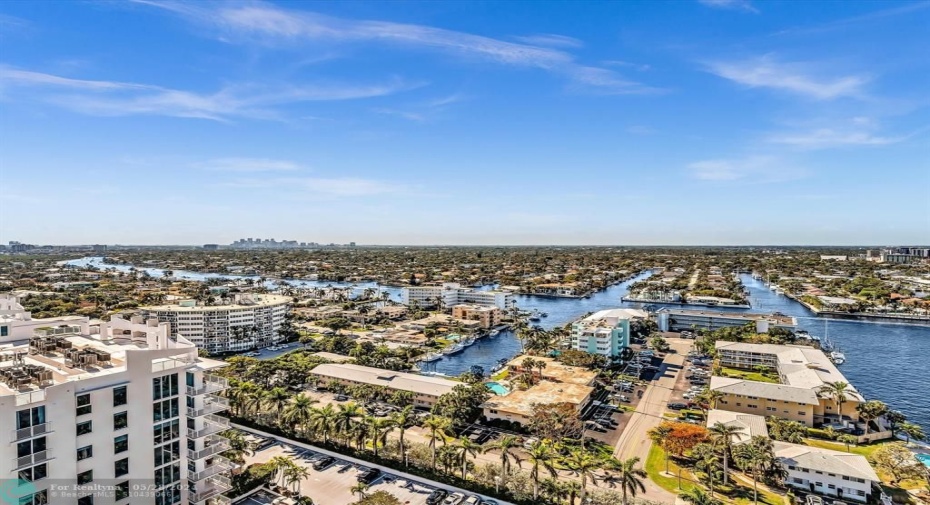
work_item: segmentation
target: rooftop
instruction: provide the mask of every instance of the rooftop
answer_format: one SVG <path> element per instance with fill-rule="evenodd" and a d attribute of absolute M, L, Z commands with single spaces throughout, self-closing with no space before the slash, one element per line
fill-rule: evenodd
<path fill-rule="evenodd" d="M 193 300 L 183 300 L 176 304 L 165 304 L 161 305 L 140 307 L 140 309 L 150 311 L 194 312 L 232 310 L 244 308 L 248 307 L 277 305 L 291 303 L 293 298 L 286 296 L 267 294 L 258 294 L 246 293 L 237 295 L 236 294 L 234 303 L 222 305 L 201 305 Z"/>
<path fill-rule="evenodd" d="M 786 385 L 752 381 L 726 377 L 712 376 L 709 389 L 735 395 L 763 397 L 769 399 L 795 402 L 800 404 L 819 405 L 819 400 L 816 390 Z"/>
<path fill-rule="evenodd" d="M 552 358 L 546 357 L 539 357 L 533 356 L 532 361 L 546 363 L 542 370 L 542 374 L 543 378 L 560 383 L 568 383 L 587 386 L 596 378 L 598 373 L 584 368 L 565 365 Z M 528 357 L 524 355 L 519 355 L 506 364 L 507 368 L 516 369 L 522 369 L 522 362 Z M 539 373 L 539 368 L 534 368 L 535 373 Z"/>
<path fill-rule="evenodd" d="M 621 320 L 640 319 L 645 319 L 649 316 L 645 311 L 634 309 L 619 308 L 615 309 L 607 309 L 596 312 L 588 316 L 577 322 L 577 324 L 587 327 L 615 327 Z"/>
<path fill-rule="evenodd" d="M 568 403 L 576 406 L 586 400 L 595 388 L 580 384 L 543 381 L 525 390 L 515 390 L 506 395 L 493 397 L 482 405 L 483 408 L 518 414 L 527 417 L 532 416 L 534 404 Z"/>
<path fill-rule="evenodd" d="M 839 475 L 859 478 L 875 482 L 881 482 L 874 470 L 865 457 L 861 455 L 797 444 L 792 444 L 784 442 L 774 441 L 773 445 L 775 456 L 790 465 Z"/>
<path fill-rule="evenodd" d="M 752 437 L 761 436 L 768 438 L 768 431 L 765 418 L 761 416 L 728 411 L 724 410 L 714 409 L 708 412 L 706 426 L 711 427 L 718 423 L 730 426 L 741 428 L 741 432 L 734 436 L 734 443 L 741 443 L 748 442 Z"/>
<path fill-rule="evenodd" d="M 660 313 L 667 313 L 671 315 L 694 316 L 710 317 L 715 318 L 735 320 L 743 320 L 747 323 L 762 320 L 773 322 L 780 325 L 788 325 L 792 326 L 796 325 L 796 320 L 794 317 L 778 314 L 746 313 L 697 310 L 690 309 L 663 308 L 658 311 Z"/>
<path fill-rule="evenodd" d="M 397 390 L 401 390 L 438 397 L 451 391 L 453 387 L 462 383 L 436 377 L 431 377 L 352 364 L 322 364 L 313 369 L 311 373 L 319 376 L 381 386 Z"/>

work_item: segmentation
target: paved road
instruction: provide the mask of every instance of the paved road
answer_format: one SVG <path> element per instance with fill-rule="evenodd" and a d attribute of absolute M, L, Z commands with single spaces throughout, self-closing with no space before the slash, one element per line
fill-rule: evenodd
<path fill-rule="evenodd" d="M 678 376 L 682 371 L 685 357 L 694 341 L 667 337 L 667 341 L 677 353 L 667 353 L 664 361 L 660 368 L 660 377 L 651 383 L 637 407 L 637 411 L 633 413 L 629 422 L 617 442 L 614 456 L 620 459 L 626 459 L 637 455 L 645 465 L 652 443 L 647 435 L 648 431 L 659 424 L 666 409 Z M 647 499 L 673 503 L 677 500 L 675 495 L 661 488 L 650 480 L 646 480 L 646 494 L 639 496 Z"/>
<path fill-rule="evenodd" d="M 303 482 L 301 489 L 302 493 L 313 498 L 314 502 L 321 505 L 341 505 L 355 501 L 348 491 L 355 482 L 356 469 L 339 473 L 341 463 L 350 463 L 367 468 L 378 468 L 395 479 L 413 483 L 413 490 L 404 489 L 397 481 L 389 485 L 380 480 L 375 482 L 371 490 L 383 489 L 392 493 L 404 502 L 414 505 L 425 503 L 425 499 L 432 490 L 438 487 L 450 492 L 458 491 L 468 496 L 475 493 L 381 466 L 324 449 L 236 424 L 231 425 L 239 430 L 277 440 L 281 445 L 259 453 L 254 461 L 248 458 L 249 463 L 266 461 L 275 455 L 286 453 L 290 456 L 297 456 L 297 461 L 309 466 L 308 458 L 300 458 L 305 451 L 331 456 L 336 459 L 337 463 L 322 471 L 310 470 L 312 478 Z M 493 497 L 482 496 L 483 499 L 492 499 L 503 505 L 513 505 Z"/>

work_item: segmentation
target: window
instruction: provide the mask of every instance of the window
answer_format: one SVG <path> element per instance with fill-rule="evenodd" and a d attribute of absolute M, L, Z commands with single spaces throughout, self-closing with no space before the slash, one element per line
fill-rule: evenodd
<path fill-rule="evenodd" d="M 860 490 L 856 490 L 856 494 L 859 496 L 865 496 L 865 494 L 866 494 L 864 490 L 858 489 Z"/>
<path fill-rule="evenodd" d="M 159 400 L 171 396 L 176 396 L 178 393 L 178 375 L 175 374 L 153 378 L 153 400 Z"/>
<path fill-rule="evenodd" d="M 127 412 L 120 412 L 122 413 L 117 413 L 113 415 L 114 430 L 118 430 L 126 428 L 128 425 L 128 419 Z"/>
<path fill-rule="evenodd" d="M 90 394 L 83 394 L 76 397 L 76 406 L 77 404 L 76 415 L 80 416 L 92 413 L 92 407 L 90 404 Z"/>
<path fill-rule="evenodd" d="M 117 478 L 125 475 L 129 473 L 129 462 L 128 458 L 124 458 L 115 462 L 114 467 L 114 473 Z"/>
<path fill-rule="evenodd" d="M 78 474 L 77 479 L 77 484 L 82 485 L 90 483 L 93 481 L 93 471 L 89 470 Z"/>
<path fill-rule="evenodd" d="M 0 326 L 0 337 L 4 337 L 9 335 L 9 327 L 7 326 Z"/>
<path fill-rule="evenodd" d="M 799 478 L 792 478 L 792 481 L 797 484 L 802 484 L 803 482 L 803 480 Z"/>
<path fill-rule="evenodd" d="M 76 433 L 78 436 L 88 434 L 92 432 L 92 421 L 85 421 L 77 424 L 77 428 Z"/>
<path fill-rule="evenodd" d="M 821 482 L 815 482 L 815 486 L 818 487 L 823 487 L 823 483 Z"/>
<path fill-rule="evenodd" d="M 94 501 L 93 500 L 93 495 L 87 495 L 89 496 L 84 496 L 78 499 L 78 505 L 93 505 Z"/>
<path fill-rule="evenodd" d="M 30 482 L 40 480 L 48 476 L 46 462 L 32 467 L 26 468 L 18 472 L 19 479 Z"/>
<path fill-rule="evenodd" d="M 44 505 L 48 504 L 48 490 L 42 490 L 31 495 L 20 498 L 19 505 Z"/>
<path fill-rule="evenodd" d="M 828 489 L 834 489 L 837 487 L 833 484 L 828 484 Z"/>
<path fill-rule="evenodd" d="M 806 415 L 806 412 L 802 411 L 798 411 L 798 415 Z"/>
<path fill-rule="evenodd" d="M 122 500 L 128 497 L 130 492 L 129 489 L 129 481 L 126 481 L 116 484 L 115 489 L 115 500 L 118 501 Z"/>
<path fill-rule="evenodd" d="M 117 454 L 123 452 L 128 451 L 128 435 L 122 435 L 114 438 L 114 453 Z"/>
<path fill-rule="evenodd" d="M 113 406 L 116 407 L 126 405 L 128 401 L 127 398 L 127 386 L 121 386 L 113 388 Z"/>
<path fill-rule="evenodd" d="M 17 412 L 16 427 L 20 429 L 32 427 L 44 424 L 46 423 L 45 414 L 45 406 L 33 407 L 35 408 L 21 410 Z"/>
<path fill-rule="evenodd" d="M 171 483 L 180 481 L 180 463 L 175 463 L 171 465 L 160 468 L 155 470 L 155 486 L 159 488 L 163 486 Z"/>
<path fill-rule="evenodd" d="M 32 440 L 23 441 L 17 444 L 17 457 L 20 458 L 41 452 L 46 450 L 46 437 L 39 437 Z"/>
<path fill-rule="evenodd" d="M 173 398 L 171 399 L 158 402 L 153 405 L 153 421 L 157 422 L 179 416 L 178 398 Z"/>
<path fill-rule="evenodd" d="M 180 459 L 180 448 L 178 440 L 166 445 L 154 448 L 154 456 L 155 466 L 158 467 L 163 465 Z M 189 439 L 189 446 L 191 441 Z"/>
<path fill-rule="evenodd" d="M 154 444 L 158 445 L 165 442 L 179 438 L 180 432 L 179 420 L 176 419 L 169 422 L 165 422 L 154 426 Z"/>
<path fill-rule="evenodd" d="M 79 461 L 93 457 L 93 446 L 87 446 L 77 449 L 77 460 Z"/>

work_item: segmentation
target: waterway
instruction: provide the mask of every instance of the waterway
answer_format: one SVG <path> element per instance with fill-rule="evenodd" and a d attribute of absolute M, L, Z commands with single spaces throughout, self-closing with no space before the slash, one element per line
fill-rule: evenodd
<path fill-rule="evenodd" d="M 900 324 L 818 318 L 807 308 L 790 298 L 777 294 L 749 275 L 744 275 L 740 278 L 750 293 L 751 309 L 713 309 L 741 312 L 781 313 L 798 318 L 798 327 L 818 336 L 827 337 L 842 349 L 848 360 L 840 368 L 850 382 L 869 399 L 879 399 L 908 416 L 909 420 L 930 430 L 930 361 L 930 327 Z M 547 329 L 566 324 L 589 312 L 618 307 L 641 307 L 638 303 L 620 302 L 630 284 L 650 275 L 646 273 L 628 281 L 614 285 L 587 298 L 555 298 L 517 295 L 517 306 L 525 310 L 536 310 L 549 314 L 537 324 Z M 505 331 L 496 336 L 482 339 L 459 353 L 429 364 L 428 370 L 451 376 L 461 374 L 475 364 L 490 370 L 502 359 L 510 359 L 521 351 L 521 345 L 513 332 Z M 392 299 L 399 300 L 400 289 L 371 283 L 350 284 L 320 281 L 286 280 L 291 285 L 302 287 L 352 287 L 355 292 L 371 287 L 390 293 Z M 237 276 L 174 270 L 174 277 L 197 281 L 213 278 L 259 278 L 255 276 Z M 104 269 L 109 268 L 128 272 L 132 266 L 104 264 L 99 256 L 68 261 L 69 265 L 80 267 L 91 265 Z M 155 268 L 137 268 L 156 278 L 163 276 L 163 270 Z M 275 287 L 278 281 L 267 281 L 268 287 Z"/>

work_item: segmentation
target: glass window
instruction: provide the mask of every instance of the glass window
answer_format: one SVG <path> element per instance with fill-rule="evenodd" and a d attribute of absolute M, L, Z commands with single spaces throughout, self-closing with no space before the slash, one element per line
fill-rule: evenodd
<path fill-rule="evenodd" d="M 170 396 L 174 396 L 178 394 L 178 375 L 175 374 L 152 378 L 153 388 L 153 400 L 159 400 Z"/>
<path fill-rule="evenodd" d="M 77 477 L 77 484 L 82 485 L 90 483 L 93 481 L 93 471 L 89 470 L 78 474 Z"/>
<path fill-rule="evenodd" d="M 153 421 L 157 422 L 179 416 L 179 403 L 177 398 L 173 398 L 159 402 L 158 402 L 153 405 Z"/>
<path fill-rule="evenodd" d="M 92 421 L 85 421 L 77 424 L 77 428 L 76 432 L 78 436 L 91 433 L 92 431 Z"/>
<path fill-rule="evenodd" d="M 32 467 L 26 468 L 18 472 L 19 479 L 30 482 L 40 480 L 47 477 L 47 463 L 42 463 Z"/>
<path fill-rule="evenodd" d="M 45 417 L 45 406 L 33 407 L 35 408 L 21 410 L 17 412 L 17 429 L 22 429 L 43 424 L 46 422 Z"/>
<path fill-rule="evenodd" d="M 113 415 L 114 429 L 115 430 L 125 429 L 128 425 L 128 417 L 127 412 L 121 412 Z"/>
<path fill-rule="evenodd" d="M 127 386 L 120 386 L 113 389 L 113 406 L 116 407 L 126 405 L 128 401 L 127 396 Z"/>
<path fill-rule="evenodd" d="M 129 462 L 128 458 L 124 458 L 115 462 L 114 469 L 115 477 L 120 477 L 125 475 L 129 473 Z"/>
<path fill-rule="evenodd" d="M 46 450 L 46 437 L 39 437 L 34 439 L 17 443 L 17 457 L 20 458 L 41 452 Z"/>
<path fill-rule="evenodd" d="M 129 489 L 129 481 L 123 481 L 125 482 L 118 483 L 115 487 L 115 500 L 118 501 L 122 500 L 128 497 L 130 492 Z"/>
<path fill-rule="evenodd" d="M 123 452 L 128 451 L 128 435 L 122 435 L 114 438 L 114 453 L 117 454 Z"/>
<path fill-rule="evenodd" d="M 79 416 L 89 414 L 92 412 L 92 407 L 90 404 L 90 394 L 83 394 L 76 397 L 76 406 L 77 404 L 76 415 Z"/>
<path fill-rule="evenodd" d="M 48 505 L 48 490 L 42 490 L 31 495 L 24 497 L 20 498 L 19 505 Z"/>
<path fill-rule="evenodd" d="M 86 446 L 81 448 L 77 449 L 77 460 L 79 461 L 93 457 L 93 446 Z"/>

